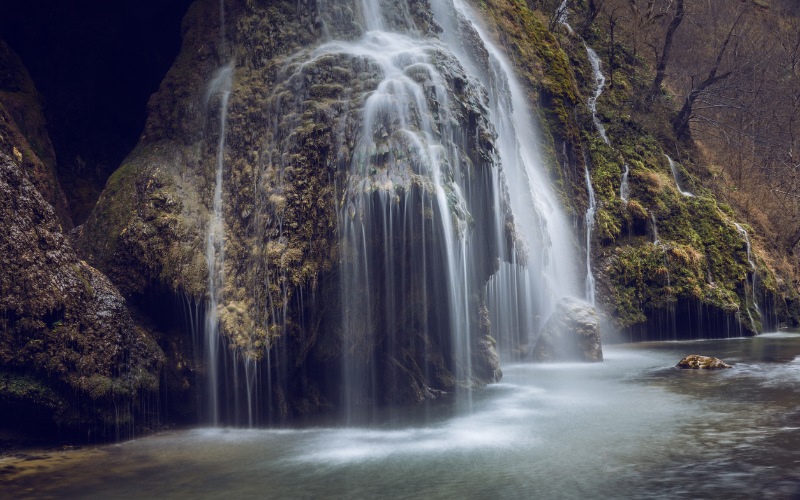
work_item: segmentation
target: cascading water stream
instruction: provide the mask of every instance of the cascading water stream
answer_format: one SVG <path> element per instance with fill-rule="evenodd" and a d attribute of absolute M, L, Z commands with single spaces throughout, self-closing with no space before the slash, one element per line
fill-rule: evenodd
<path fill-rule="evenodd" d="M 213 96 L 218 95 L 220 100 L 219 109 L 219 136 L 217 148 L 214 191 L 212 209 L 209 221 L 206 240 L 206 262 L 208 270 L 208 303 L 206 313 L 205 338 L 205 362 L 207 374 L 209 415 L 211 423 L 215 425 L 219 424 L 219 396 L 218 392 L 220 363 L 219 358 L 219 349 L 221 342 L 219 334 L 219 320 L 217 308 L 221 301 L 221 294 L 224 281 L 224 248 L 225 230 L 222 199 L 223 185 L 224 155 L 226 136 L 227 109 L 232 86 L 233 70 L 232 63 L 219 69 L 209 85 L 206 100 L 207 104 Z"/>
<path fill-rule="evenodd" d="M 585 293 L 586 300 L 594 306 L 596 301 L 595 292 L 595 280 L 592 269 L 591 262 L 591 246 L 592 234 L 595 221 L 596 205 L 596 200 L 589 173 L 588 167 L 585 167 L 585 179 L 589 198 L 587 211 L 585 215 L 586 233 L 586 246 L 587 250 L 586 259 L 586 270 Z"/>
<path fill-rule="evenodd" d="M 534 335 L 553 310 L 558 299 L 576 293 L 573 271 L 574 255 L 571 230 L 550 185 L 537 145 L 539 141 L 534 120 L 529 111 L 527 100 L 510 64 L 484 31 L 475 13 L 462 0 L 453 1 L 454 14 L 444 2 L 434 7 L 435 18 L 444 28 L 443 37 L 469 71 L 486 84 L 492 124 L 498 135 L 496 145 L 497 159 L 503 170 L 494 169 L 493 185 L 506 185 L 517 237 L 509 249 L 506 236 L 498 231 L 496 244 L 512 257 L 509 262 L 501 262 L 499 270 L 489 281 L 487 293 L 491 318 L 501 357 L 516 357 L 512 351 L 518 346 L 535 340 Z M 467 46 L 456 22 L 462 16 L 479 36 L 488 53 L 488 61 L 476 60 L 473 49 Z M 500 207 L 495 207 L 496 227 L 505 227 L 505 216 Z"/>
<path fill-rule="evenodd" d="M 591 265 L 591 240 L 593 228 L 595 222 L 596 204 L 595 194 L 591 182 L 591 178 L 587 166 L 585 170 L 585 178 L 589 200 L 587 211 L 585 216 L 586 232 L 586 288 L 585 295 L 588 302 L 595 305 L 595 280 Z M 606 145 L 610 145 L 605 129 L 596 114 L 597 101 L 603 91 L 605 83 L 605 78 L 601 70 L 601 62 L 595 51 L 584 42 L 584 46 L 593 70 L 595 81 L 595 89 L 593 95 L 589 98 L 588 106 L 592 114 L 592 118 L 598 133 Z M 621 189 L 621 198 L 623 193 L 623 187 L 627 190 L 627 169 Z M 627 202 L 627 193 L 622 199 Z"/>
<path fill-rule="evenodd" d="M 585 214 L 586 256 L 585 299 L 594 306 L 596 302 L 595 289 L 595 280 L 591 265 L 591 241 L 593 229 L 595 223 L 596 205 L 596 199 L 587 163 L 585 167 L 585 179 L 588 197 L 588 206 Z M 605 129 L 597 116 L 597 101 L 603 91 L 605 83 L 605 77 L 602 72 L 600 58 L 593 49 L 583 42 L 584 47 L 593 70 L 593 74 L 595 81 L 595 86 L 593 94 L 589 99 L 587 103 L 592 115 L 593 122 L 601 138 L 606 145 L 610 145 Z M 563 0 L 558 9 L 558 21 L 567 29 L 570 34 L 574 34 L 574 30 L 568 22 L 567 0 Z M 627 203 L 627 169 L 620 192 L 623 202 Z M 623 198 L 623 188 L 626 192 Z"/>
<path fill-rule="evenodd" d="M 589 99 L 588 106 L 592 114 L 592 118 L 598 133 L 606 145 L 610 145 L 604 126 L 597 116 L 597 102 L 604 89 L 605 81 L 605 77 L 602 72 L 600 59 L 596 52 L 584 42 L 584 46 L 586 50 L 592 68 L 595 81 L 595 89 L 593 94 Z"/>
<path fill-rule="evenodd" d="M 694 197 L 694 194 L 688 191 L 682 190 L 679 180 L 679 173 L 676 164 L 671 157 L 665 154 L 666 159 L 667 158 L 677 189 L 682 196 L 689 197 Z"/>
<path fill-rule="evenodd" d="M 622 200 L 623 204 L 627 204 L 629 199 L 630 193 L 629 184 L 628 177 L 629 179 L 630 167 L 627 161 L 624 165 L 624 170 L 620 187 L 620 199 Z"/>
<path fill-rule="evenodd" d="M 558 22 L 565 26 L 570 34 L 574 34 L 574 31 L 568 21 L 568 11 L 567 0 L 563 0 L 561 4 L 559 5 L 557 13 L 558 18 Z"/>
<path fill-rule="evenodd" d="M 519 347 L 553 309 L 558 297 L 572 293 L 570 230 L 549 187 L 535 143 L 537 137 L 523 92 L 504 57 L 481 30 L 469 8 L 460 2 L 437 2 L 432 6 L 435 18 L 443 30 L 439 39 L 420 37 L 410 25 L 406 34 L 385 30 L 379 2 L 364 2 L 362 9 L 368 31 L 356 42 L 331 42 L 315 50 L 315 57 L 335 53 L 364 58 L 379 68 L 383 79 L 364 101 L 361 139 L 355 148 L 347 192 L 339 220 L 343 248 L 355 258 L 342 264 L 343 332 L 348 332 L 343 363 L 344 404 L 353 414 L 360 401 L 375 400 L 374 387 L 387 375 L 362 356 L 372 348 L 374 331 L 388 330 L 391 338 L 400 312 L 415 303 L 433 300 L 447 303 L 446 313 L 438 316 L 446 321 L 453 358 L 452 369 L 461 387 L 471 386 L 473 351 L 482 326 L 479 311 L 484 293 L 500 346 Z M 467 85 L 458 95 L 475 95 L 487 109 L 487 132 L 497 131 L 494 156 L 481 159 L 494 165 L 484 179 L 475 179 L 465 152 L 477 138 L 464 136 L 448 81 L 466 77 Z M 460 36 L 464 21 L 476 33 L 487 52 L 487 60 L 477 60 Z M 511 262 L 503 262 L 486 285 L 484 251 L 497 247 Z M 494 209 L 477 210 L 477 193 L 487 188 L 493 193 Z M 480 231 L 477 221 L 493 230 L 497 240 L 493 244 L 475 238 Z M 418 204 L 433 218 L 418 218 L 411 209 Z M 516 239 L 509 248 L 509 217 L 513 217 Z M 444 275 L 441 283 L 429 284 L 428 273 Z M 420 242 L 409 247 L 408 234 L 420 233 Z M 435 338 L 436 325 L 418 325 Z M 482 98 L 479 81 L 487 83 L 488 96 Z M 469 406 L 469 389 L 458 399 Z M 407 265 L 422 266 L 423 271 L 410 272 Z M 392 359 L 402 354 L 391 351 L 386 354 Z M 374 310 L 374 304 L 382 303 L 386 309 Z M 503 193 L 508 186 L 508 208 Z"/>
<path fill-rule="evenodd" d="M 757 267 L 752 257 L 751 244 L 749 235 L 746 229 L 738 223 L 732 222 L 737 231 L 742 237 L 746 244 L 747 259 L 752 271 L 750 281 L 753 304 L 760 318 L 761 312 L 757 299 L 756 291 L 757 277 Z M 753 324 L 753 319 L 751 316 L 751 324 Z"/>
<path fill-rule="evenodd" d="M 651 211 L 650 217 L 652 225 L 653 235 L 653 244 L 655 245 L 659 245 L 660 243 L 656 219 L 655 220 L 655 216 Z"/>
<path fill-rule="evenodd" d="M 208 272 L 208 291 L 204 335 L 204 362 L 206 373 L 208 419 L 212 425 L 219 425 L 220 421 L 219 413 L 220 409 L 219 388 L 222 363 L 220 348 L 224 343 L 219 335 L 219 324 L 218 307 L 222 299 L 222 290 L 224 285 L 225 227 L 223 209 L 223 178 L 228 104 L 233 83 L 233 61 L 218 69 L 209 83 L 205 98 L 205 107 L 207 111 L 212 98 L 219 97 L 219 134 L 216 154 L 213 201 L 207 229 L 205 255 Z M 220 43 L 224 51 L 225 41 L 225 17 L 224 0 L 220 0 Z"/>

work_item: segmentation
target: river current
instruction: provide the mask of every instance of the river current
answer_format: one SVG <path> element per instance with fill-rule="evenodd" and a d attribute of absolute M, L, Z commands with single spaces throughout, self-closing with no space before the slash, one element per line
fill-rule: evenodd
<path fill-rule="evenodd" d="M 321 423 L 290 429 L 233 429 L 201 428 L 169 432 L 114 445 L 41 451 L 0 458 L 0 496 L 7 498 L 510 498 L 639 498 L 690 496 L 700 498 L 797 498 L 800 494 L 800 333 L 774 333 L 751 338 L 705 341 L 644 343 L 605 347 L 605 362 L 594 364 L 522 364 L 505 366 L 503 382 L 476 392 L 471 413 L 462 414 L 446 401 L 386 413 L 383 426 L 343 427 Z M 718 356 L 735 366 L 725 371 L 692 371 L 673 368 L 682 356 L 695 353 Z"/>

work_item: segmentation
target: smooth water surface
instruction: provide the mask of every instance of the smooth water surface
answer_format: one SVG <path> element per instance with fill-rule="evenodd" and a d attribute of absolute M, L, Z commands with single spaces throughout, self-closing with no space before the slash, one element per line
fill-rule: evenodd
<path fill-rule="evenodd" d="M 779 333 L 750 338 L 708 341 L 652 343 L 605 347 L 606 362 L 595 364 L 535 364 L 506 366 L 503 382 L 476 393 L 472 413 L 459 416 L 446 404 L 415 408 L 413 413 L 394 415 L 397 424 L 366 428 L 317 428 L 281 430 L 203 429 L 166 433 L 116 445 L 69 451 L 48 451 L 32 460 L 30 455 L 0 458 L 0 497 L 191 498 L 599 498 L 690 497 L 705 498 L 790 498 L 800 496 L 800 334 Z M 673 369 L 679 358 L 692 353 L 718 356 L 735 366 L 730 370 L 709 372 Z"/>

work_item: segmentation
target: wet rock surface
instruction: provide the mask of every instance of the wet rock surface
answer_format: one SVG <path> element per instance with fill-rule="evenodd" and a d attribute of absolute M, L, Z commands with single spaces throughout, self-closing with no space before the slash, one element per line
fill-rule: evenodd
<path fill-rule="evenodd" d="M 489 208 L 504 204 L 492 190 L 476 187 L 463 194 L 446 190 L 452 213 L 444 213 L 435 203 L 438 194 L 412 137 L 423 120 L 433 124 L 432 138 L 443 141 L 455 154 L 441 169 L 449 186 L 459 176 L 469 185 L 482 187 L 494 167 L 494 132 L 488 122 L 485 91 L 439 43 L 428 44 L 425 63 L 413 63 L 414 53 L 403 68 L 410 85 L 419 86 L 421 107 L 410 125 L 389 114 L 371 131 L 362 130 L 365 102 L 386 76 L 377 57 L 353 50 L 348 44 L 364 35 L 364 27 L 354 22 L 361 7 L 358 2 L 340 2 L 322 9 L 315 2 L 228 3 L 224 44 L 217 3 L 196 2 L 185 17 L 183 50 L 149 105 L 148 123 L 139 145 L 110 180 L 78 239 L 87 260 L 107 274 L 127 297 L 146 295 L 154 284 L 193 304 L 205 304 L 207 296 L 206 231 L 212 206 L 221 108 L 219 96 L 209 94 L 208 85 L 217 70 L 234 60 L 233 83 L 228 106 L 222 183 L 225 257 L 218 315 L 221 334 L 233 353 L 272 370 L 269 409 L 280 417 L 313 412 L 338 400 L 342 356 L 376 374 L 367 393 L 381 404 L 423 399 L 461 384 L 480 385 L 500 378 L 497 355 L 478 330 L 481 298 L 469 304 L 474 373 L 456 375 L 448 331 L 449 313 L 432 299 L 435 283 L 448 282 L 435 258 L 443 251 L 441 219 L 452 218 L 475 233 L 482 257 L 470 287 L 480 290 L 497 265 L 498 251 L 490 242 L 497 229 L 487 221 Z M 384 2 L 389 26 L 413 22 L 418 28 L 409 39 L 438 32 L 427 1 L 405 3 Z M 343 313 L 341 281 L 352 275 L 358 252 L 366 252 L 376 270 L 369 277 L 387 282 L 357 282 L 347 295 L 363 302 Z M 364 241 L 348 240 L 339 233 L 350 222 L 370 228 Z M 461 124 L 460 134 L 451 140 L 438 136 L 453 123 Z M 393 298 L 383 299 L 371 290 L 402 287 Z M 393 269 L 383 269 L 385 253 L 400 255 Z M 408 228 L 408 233 L 390 232 L 391 225 Z M 343 326 L 342 314 L 351 314 L 355 321 Z M 403 311 L 395 318 L 386 313 L 391 310 Z"/>
<path fill-rule="evenodd" d="M 715 357 L 699 355 L 689 355 L 680 360 L 676 366 L 677 367 L 683 369 L 722 369 L 731 368 L 731 365 L 726 364 L 723 360 Z"/>
<path fill-rule="evenodd" d="M 577 299 L 565 297 L 558 302 L 555 310 L 545 324 L 532 352 L 533 360 L 541 362 L 570 361 L 582 361 L 597 362 L 603 360 L 602 349 L 599 328 L 599 317 L 593 306 Z"/>
<path fill-rule="evenodd" d="M 8 405 L 20 416 L 30 411 L 52 417 L 51 425 L 57 424 L 67 429 L 80 428 L 96 429 L 97 433 L 118 432 L 121 427 L 132 431 L 134 416 L 139 415 L 140 398 L 158 391 L 158 377 L 164 354 L 147 331 L 135 324 L 120 293 L 104 275 L 78 258 L 62 228 L 51 205 L 44 199 L 16 161 L 0 150 L 0 218 L 3 222 L 5 234 L 0 245 L 0 392 L 3 406 Z"/>

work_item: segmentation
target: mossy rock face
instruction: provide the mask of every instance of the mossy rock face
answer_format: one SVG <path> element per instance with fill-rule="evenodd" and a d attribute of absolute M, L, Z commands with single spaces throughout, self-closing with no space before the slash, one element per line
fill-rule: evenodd
<path fill-rule="evenodd" d="M 53 208 L 41 195 L 17 162 L 0 150 L 0 216 L 6 236 L 0 249 L 0 371 L 9 374 L 2 389 L 12 403 L 41 408 L 55 419 L 55 423 L 68 429 L 87 428 L 102 436 L 107 432 L 124 435 L 133 430 L 134 419 L 147 420 L 139 408 L 142 400 L 158 392 L 163 353 L 150 335 L 134 323 L 122 296 L 106 277 L 80 259 L 63 233 Z"/>
<path fill-rule="evenodd" d="M 67 207 L 67 203 L 56 174 L 56 157 L 47 130 L 39 95 L 26 69 L 18 57 L 4 40 L 0 40 L 0 147 L 15 160 L 26 172 L 27 176 L 47 202 L 53 206 L 60 223 L 68 230 L 72 226 Z"/>
<path fill-rule="evenodd" d="M 609 186 L 598 190 L 599 202 L 604 209 L 598 211 L 597 252 L 599 281 L 605 292 L 600 295 L 618 327 L 627 328 L 647 321 L 662 311 L 669 311 L 678 300 L 692 300 L 725 314 L 737 317 L 746 331 L 755 333 L 762 329 L 761 319 L 754 305 L 748 279 L 751 270 L 746 253 L 746 243 L 737 229 L 729 207 L 719 205 L 713 194 L 698 185 L 693 186 L 694 196 L 683 195 L 677 189 L 665 157 L 657 143 L 646 135 L 632 146 L 625 138 L 620 149 L 624 159 L 617 157 L 609 161 L 606 151 L 598 150 L 592 157 L 598 177 Z M 626 205 L 618 199 L 622 161 L 629 165 L 630 199 Z M 723 332 L 707 332 L 710 336 L 727 334 Z M 765 268 L 764 275 L 772 274 Z"/>
<path fill-rule="evenodd" d="M 330 406 L 336 392 L 328 375 L 337 371 L 343 352 L 350 347 L 372 360 L 386 361 L 383 402 L 415 400 L 463 385 L 479 385 L 499 376 L 488 347 L 480 348 L 481 328 L 474 326 L 475 349 L 486 354 L 477 362 L 474 380 L 454 380 L 448 339 L 432 339 L 418 326 L 432 318 L 449 319 L 430 302 L 415 300 L 433 280 L 414 280 L 414 289 L 403 296 L 409 305 L 398 322 L 384 329 L 363 325 L 343 333 L 340 280 L 355 250 L 342 243 L 340 229 L 346 216 L 360 218 L 384 201 L 423 221 L 422 234 L 409 235 L 407 239 L 437 240 L 437 219 L 459 217 L 468 231 L 481 231 L 479 240 L 486 257 L 479 265 L 477 281 L 489 279 L 500 257 L 493 243 L 488 207 L 506 204 L 505 195 L 476 187 L 464 195 L 468 208 L 451 206 L 452 213 L 440 214 L 431 202 L 437 194 L 431 182 L 416 170 L 414 145 L 389 123 L 374 134 L 374 150 L 362 147 L 363 104 L 384 77 L 380 65 L 366 56 L 322 46 L 326 36 L 347 40 L 358 39 L 365 30 L 354 22 L 361 7 L 357 1 L 336 2 L 320 13 L 315 3 L 246 1 L 226 3 L 226 42 L 220 41 L 219 5 L 197 1 L 185 18 L 183 49 L 159 90 L 150 100 L 148 122 L 139 145 L 112 177 L 79 238 L 80 250 L 130 297 L 140 297 L 157 285 L 198 304 L 207 303 L 208 273 L 205 252 L 215 186 L 222 100 L 207 89 L 217 69 L 232 63 L 233 79 L 227 107 L 222 179 L 225 259 L 217 309 L 221 333 L 234 356 L 267 366 L 280 375 L 271 390 L 280 417 Z M 448 180 L 458 168 L 469 185 L 480 186 L 491 173 L 495 135 L 488 123 L 484 90 L 464 72 L 459 60 L 432 44 L 427 57 L 446 82 L 448 109 L 440 109 L 435 95 L 424 95 L 434 121 L 447 119 L 463 124 L 463 137 L 455 138 L 461 164 L 442 167 Z M 434 36 L 440 29 L 432 19 L 429 1 L 415 0 L 408 2 L 382 2 L 388 26 L 414 19 L 418 32 Z M 407 75 L 429 92 L 434 83 L 423 64 L 408 68 Z M 386 243 L 376 237 L 368 242 L 367 252 L 380 253 Z M 480 324 L 480 298 L 472 302 L 474 325 Z M 387 245 L 412 247 L 400 237 Z M 408 262 L 408 270 L 418 269 L 419 262 Z M 514 229 L 510 217 L 504 231 Z M 384 305 L 375 303 L 375 317 Z M 461 195 L 448 191 L 450 200 Z"/>
<path fill-rule="evenodd" d="M 586 102 L 580 92 L 576 70 L 556 36 L 548 30 L 546 17 L 540 12 L 531 10 L 526 2 L 519 0 L 488 0 L 476 2 L 478 11 L 483 14 L 491 35 L 510 59 L 520 81 L 526 89 L 531 107 L 541 119 L 539 124 L 542 137 L 542 153 L 552 181 L 566 213 L 572 215 L 584 212 L 588 203 L 583 174 L 585 148 L 581 131 L 582 123 L 591 121 L 588 111 L 581 103 Z"/>
<path fill-rule="evenodd" d="M 698 304 L 712 317 L 730 318 L 746 332 L 753 333 L 775 326 L 773 318 L 761 317 L 754 295 L 761 303 L 777 295 L 772 292 L 783 279 L 776 279 L 774 271 L 761 263 L 768 260 L 755 256 L 758 277 L 754 291 L 751 267 L 746 254 L 746 243 L 734 224 L 741 219 L 700 181 L 713 178 L 688 158 L 693 152 L 681 150 L 685 157 L 676 163 L 682 188 L 695 196 L 682 196 L 677 187 L 664 152 L 675 156 L 675 139 L 669 136 L 669 116 L 660 116 L 663 110 L 645 111 L 640 98 L 646 91 L 647 81 L 642 80 L 641 71 L 624 58 L 615 61 L 613 86 L 607 85 L 598 101 L 598 116 L 604 124 L 611 144 L 607 145 L 600 139 L 588 114 L 580 109 L 594 90 L 594 82 L 583 42 L 578 35 L 559 28 L 551 52 L 565 51 L 570 65 L 566 70 L 572 76 L 561 81 L 575 82 L 574 98 L 576 112 L 559 119 L 558 106 L 545 116 L 552 130 L 574 130 L 572 142 L 564 151 L 584 151 L 598 203 L 592 246 L 600 307 L 618 328 L 631 331 L 655 323 L 664 315 L 673 315 L 677 304 Z M 585 189 L 577 182 L 566 182 L 560 185 L 579 212 L 585 209 Z M 784 286 L 783 297 L 775 301 L 782 312 L 798 293 Z M 620 200 L 620 186 L 626 164 L 629 169 L 628 202 Z M 572 177 L 583 170 L 580 162 L 565 162 L 564 177 L 568 179 L 573 164 Z M 504 3 L 506 11 L 515 1 L 482 2 L 491 12 L 505 12 L 497 6 Z M 609 41 L 596 39 L 603 31 L 594 30 L 587 35 L 596 46 Z M 507 51 L 519 68 L 526 67 L 513 47 Z M 576 18 L 580 18 L 582 6 L 574 5 Z M 704 333 L 710 336 L 727 335 L 726 331 Z M 603 70 L 608 78 L 608 60 L 603 60 Z M 618 47 L 617 53 L 624 53 L 625 47 Z M 563 97 L 571 94 L 562 90 Z"/>
<path fill-rule="evenodd" d="M 670 314 L 676 303 L 695 302 L 708 309 L 710 316 L 732 317 L 748 333 L 775 326 L 773 318 L 761 316 L 753 297 L 774 305 L 782 321 L 792 321 L 787 305 L 797 302 L 797 291 L 786 285 L 787 277 L 778 277 L 764 262 L 777 259 L 765 259 L 755 254 L 757 269 L 756 291 L 752 291 L 752 270 L 747 260 L 744 240 L 733 224 L 741 219 L 700 181 L 713 178 L 702 167 L 685 158 L 677 164 L 683 188 L 693 192 L 695 197 L 680 196 L 664 153 L 674 155 L 675 141 L 670 135 L 669 117 L 660 108 L 647 112 L 641 102 L 650 80 L 624 56 L 626 48 L 617 46 L 613 82 L 609 80 L 599 100 L 597 113 L 612 143 L 607 146 L 598 135 L 586 104 L 594 91 L 595 82 L 582 38 L 557 25 L 554 34 L 546 28 L 551 12 L 530 11 L 527 3 L 516 0 L 488 0 L 474 3 L 484 15 L 488 26 L 529 90 L 531 104 L 539 109 L 543 122 L 545 150 L 552 177 L 567 209 L 576 218 L 579 230 L 588 201 L 583 175 L 584 166 L 588 167 L 598 204 L 592 248 L 601 309 L 622 329 L 648 324 L 665 313 Z M 629 201 L 623 203 L 619 194 L 625 164 L 629 167 Z M 608 34 L 596 28 L 587 33 L 588 41 L 599 50 Z M 582 15 L 585 4 L 570 5 L 577 20 Z M 603 70 L 608 79 L 608 61 L 603 59 Z M 651 245 L 657 236 L 660 245 Z"/>

